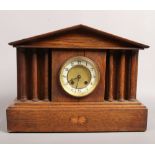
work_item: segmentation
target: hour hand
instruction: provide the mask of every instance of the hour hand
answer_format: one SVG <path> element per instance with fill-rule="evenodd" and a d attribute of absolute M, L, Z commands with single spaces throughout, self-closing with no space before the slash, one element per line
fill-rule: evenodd
<path fill-rule="evenodd" d="M 77 78 L 72 78 L 67 82 L 71 82 L 75 80 L 76 79 L 78 78 L 76 77 Z"/>
<path fill-rule="evenodd" d="M 77 79 L 79 80 L 81 77 L 80 75 L 77 75 L 77 77 L 73 78 L 70 79 L 69 82 L 73 81 Z"/>

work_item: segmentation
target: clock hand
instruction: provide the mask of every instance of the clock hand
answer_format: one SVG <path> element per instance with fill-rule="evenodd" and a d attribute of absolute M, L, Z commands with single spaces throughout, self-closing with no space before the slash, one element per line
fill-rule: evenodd
<path fill-rule="evenodd" d="M 68 82 L 74 81 L 76 79 L 80 79 L 82 77 L 80 75 L 76 75 L 78 76 L 74 78 L 71 78 Z"/>
<path fill-rule="evenodd" d="M 78 79 L 78 77 L 74 78 L 72 78 L 67 82 L 75 81 L 73 80 Z"/>
<path fill-rule="evenodd" d="M 77 83 L 76 88 L 77 89 L 79 81 L 79 77 Z"/>
<path fill-rule="evenodd" d="M 77 89 L 79 81 L 81 77 L 79 74 L 77 77 L 78 82 L 77 80 L 76 90 Z"/>

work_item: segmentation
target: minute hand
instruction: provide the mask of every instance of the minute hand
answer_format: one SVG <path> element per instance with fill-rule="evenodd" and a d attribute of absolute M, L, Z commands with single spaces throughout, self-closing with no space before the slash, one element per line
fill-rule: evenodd
<path fill-rule="evenodd" d="M 77 83 L 76 88 L 77 89 L 79 81 L 79 77 Z"/>

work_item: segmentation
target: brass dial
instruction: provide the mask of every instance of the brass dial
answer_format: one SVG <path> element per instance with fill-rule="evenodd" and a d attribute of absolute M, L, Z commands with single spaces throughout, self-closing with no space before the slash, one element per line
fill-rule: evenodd
<path fill-rule="evenodd" d="M 69 94 L 76 97 L 81 97 L 85 96 L 89 94 L 95 89 L 99 82 L 100 77 L 100 73 L 98 67 L 93 61 L 86 57 L 78 56 L 79 57 L 74 57 L 66 61 L 62 67 L 60 71 L 60 82 L 63 89 Z"/>

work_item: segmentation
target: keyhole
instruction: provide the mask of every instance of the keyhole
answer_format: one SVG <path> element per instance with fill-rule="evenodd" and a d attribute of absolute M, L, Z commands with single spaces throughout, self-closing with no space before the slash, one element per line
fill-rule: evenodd
<path fill-rule="evenodd" d="M 71 85 L 74 85 L 74 81 L 71 81 Z"/>
<path fill-rule="evenodd" d="M 87 85 L 88 83 L 88 81 L 84 81 L 84 84 Z"/>

